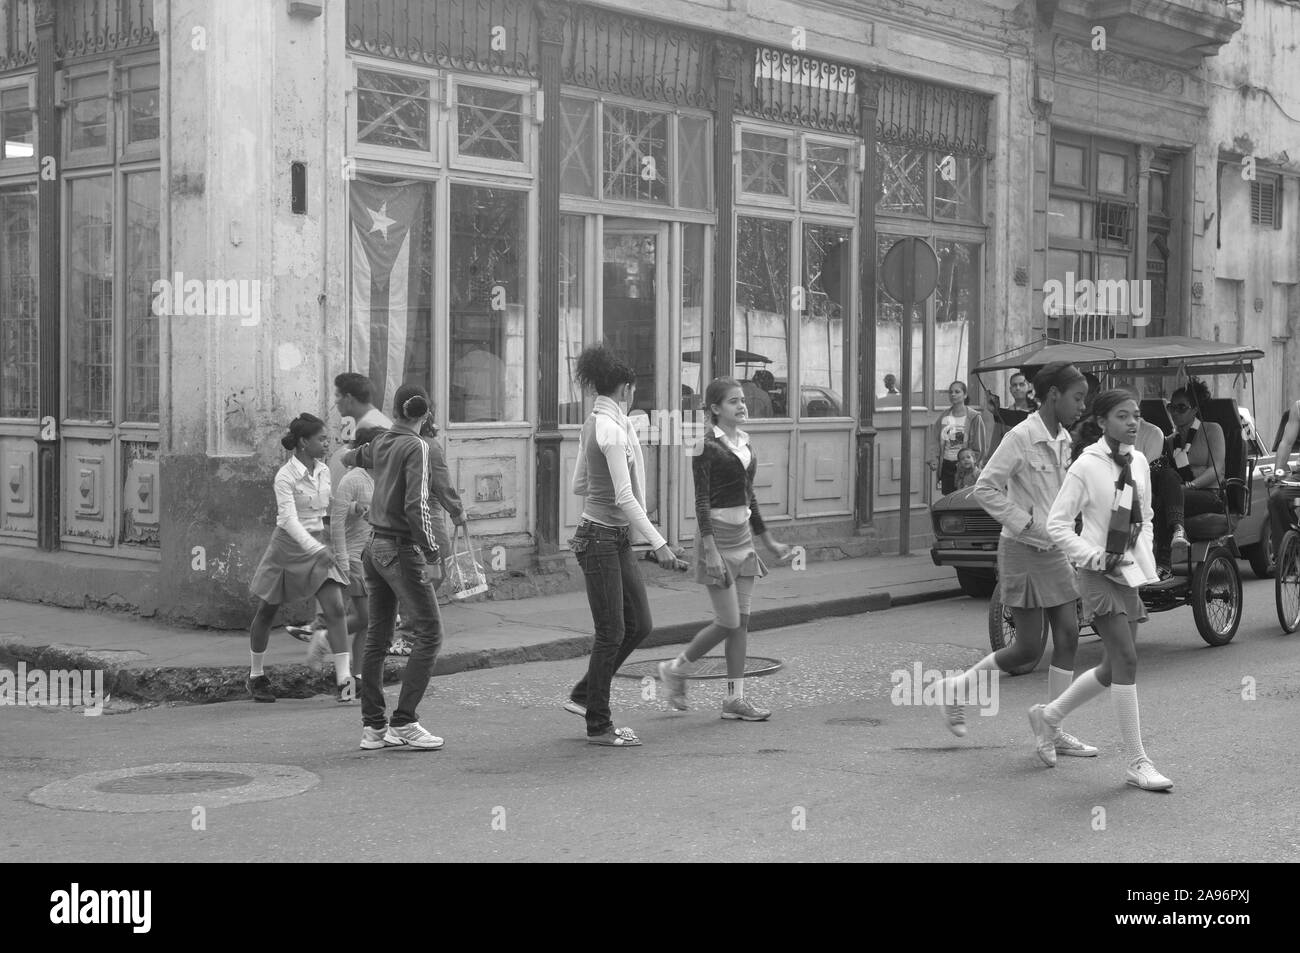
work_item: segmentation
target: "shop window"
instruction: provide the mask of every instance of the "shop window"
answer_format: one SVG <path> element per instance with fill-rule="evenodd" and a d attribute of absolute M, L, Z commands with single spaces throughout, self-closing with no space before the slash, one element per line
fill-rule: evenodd
<path fill-rule="evenodd" d="M 790 259 L 791 222 L 738 215 L 736 238 L 736 278 L 733 334 L 736 347 L 736 377 L 743 381 L 749 416 L 756 419 L 788 416 L 789 349 L 788 326 L 791 303 Z"/>
<path fill-rule="evenodd" d="M 941 154 L 936 152 L 931 177 L 933 189 L 933 212 L 936 219 L 957 222 L 980 222 L 982 215 L 982 160 L 970 156 L 950 154 Z"/>
<path fill-rule="evenodd" d="M 910 394 L 913 406 L 928 406 L 925 386 L 926 374 L 927 304 L 914 304 L 911 319 L 910 387 L 902 379 L 902 348 L 904 344 L 902 336 L 903 307 L 878 283 L 877 290 L 876 347 L 876 375 L 884 395 L 876 402 L 879 407 L 900 407 L 904 395 L 884 386 L 886 380 L 892 378 L 893 390 Z M 881 265 L 888 251 L 901 236 L 879 233 L 877 243 L 877 269 Z"/>
<path fill-rule="evenodd" d="M 877 166 L 880 183 L 877 211 L 880 215 L 892 215 L 982 224 L 983 160 L 970 156 L 891 143 L 877 143 Z"/>
<path fill-rule="evenodd" d="M 668 114 L 648 111 L 620 105 L 605 104 L 603 109 L 602 160 L 602 195 L 608 199 L 667 203 L 669 198 Z"/>
<path fill-rule="evenodd" d="M 597 177 L 595 172 L 596 140 L 596 102 L 565 97 L 561 102 L 562 145 L 561 186 L 562 193 L 592 197 L 595 193 Z"/>
<path fill-rule="evenodd" d="M 82 421 L 109 422 L 113 421 L 114 347 L 113 306 L 114 288 L 113 187 L 111 175 L 74 179 L 68 185 L 67 273 L 66 279 L 67 361 L 67 417 Z"/>
<path fill-rule="evenodd" d="M 125 176 L 126 213 L 125 256 L 126 302 L 125 330 L 125 419 L 134 422 L 158 423 L 159 418 L 160 377 L 159 354 L 159 318 L 152 307 L 154 295 L 153 287 L 160 275 L 160 180 L 158 170 L 131 173 Z"/>
<path fill-rule="evenodd" d="M 107 71 L 74 78 L 69 81 L 68 109 L 70 134 L 68 148 L 72 153 L 106 150 L 109 140 L 109 99 L 108 94 L 109 80 Z"/>
<path fill-rule="evenodd" d="M 356 101 L 356 140 L 357 144 L 427 154 L 433 149 L 430 80 L 422 77 L 359 68 L 357 72 Z"/>
<path fill-rule="evenodd" d="M 454 132 L 450 135 L 452 164 L 462 168 L 476 168 L 497 172 L 530 174 L 532 163 L 534 93 L 526 84 L 487 80 L 470 83 L 454 78 L 448 80 L 452 87 Z"/>
<path fill-rule="evenodd" d="M 711 162 L 711 125 L 705 117 L 681 116 L 678 121 L 679 158 L 678 165 L 678 204 L 684 208 L 707 209 L 712 207 L 710 190 L 713 178 Z"/>
<path fill-rule="evenodd" d="M 792 165 L 790 158 L 791 139 L 785 137 L 745 131 L 741 137 L 741 164 L 740 191 L 748 193 L 767 196 L 788 196 L 790 192 L 790 180 Z"/>
<path fill-rule="evenodd" d="M 559 391 L 559 409 L 558 422 L 562 424 L 577 424 L 582 422 L 584 409 L 582 388 L 575 379 L 577 359 L 584 345 L 584 334 L 588 313 L 585 220 L 584 216 L 562 215 L 560 223 L 559 249 L 560 253 L 559 359 L 558 379 Z"/>
<path fill-rule="evenodd" d="M 38 264 L 39 259 L 37 205 L 34 185 L 24 185 L 0 190 L 0 417 L 33 419 L 37 417 L 39 357 Z"/>
<path fill-rule="evenodd" d="M 800 417 L 839 417 L 846 413 L 843 399 L 847 337 L 844 306 L 851 300 L 852 232 L 850 228 L 818 224 L 804 224 L 802 239 L 804 307 L 799 316 Z"/>
<path fill-rule="evenodd" d="M 928 154 L 926 150 L 884 143 L 877 143 L 878 168 L 881 180 L 880 197 L 877 207 L 877 213 L 912 216 L 928 216 L 927 185 Z"/>
<path fill-rule="evenodd" d="M 942 406 L 947 387 L 955 380 L 966 381 L 972 334 L 976 328 L 981 309 L 981 244 L 940 239 L 934 243 L 939 263 L 939 277 L 933 302 L 934 370 L 933 407 Z"/>
<path fill-rule="evenodd" d="M 160 104 L 159 97 L 159 65 L 153 64 L 126 69 L 127 87 L 127 112 L 126 133 L 127 143 L 152 142 L 159 139 Z"/>
<path fill-rule="evenodd" d="M 34 114 L 31 102 L 31 88 L 29 83 L 0 90 L 0 160 L 25 160 L 30 161 L 34 158 L 35 138 Z"/>
<path fill-rule="evenodd" d="M 683 224 L 682 229 L 682 275 L 681 326 L 682 357 L 681 372 L 681 406 L 684 411 L 697 411 L 702 409 L 704 392 L 708 382 L 703 379 L 704 314 L 707 303 L 706 280 L 709 258 L 705 237 L 706 227 L 700 224 Z"/>
<path fill-rule="evenodd" d="M 852 203 L 849 191 L 851 181 L 850 168 L 850 150 L 845 147 L 812 141 L 807 141 L 806 149 L 805 199 L 835 205 L 848 205 Z"/>

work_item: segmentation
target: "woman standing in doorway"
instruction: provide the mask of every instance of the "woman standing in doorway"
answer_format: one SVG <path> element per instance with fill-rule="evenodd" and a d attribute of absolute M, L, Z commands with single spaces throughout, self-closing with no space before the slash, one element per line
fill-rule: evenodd
<path fill-rule="evenodd" d="M 1085 449 L 1068 473 L 1047 519 L 1047 531 L 1052 539 L 1078 567 L 1083 612 L 1091 616 L 1104 645 L 1101 664 L 1081 675 L 1061 696 L 1048 705 L 1035 705 L 1028 712 L 1041 760 L 1053 767 L 1059 747 L 1059 726 L 1066 715 L 1109 688 L 1128 761 L 1126 783 L 1148 790 L 1171 790 L 1172 782 L 1155 769 L 1142 744 L 1136 685 L 1136 631 L 1146 614 L 1137 586 L 1158 580 L 1153 549 L 1151 490 L 1148 461 L 1133 447 L 1138 435 L 1140 416 L 1136 398 L 1126 390 L 1108 390 L 1097 396 L 1092 410 L 1102 430 L 1102 438 Z M 1075 534 L 1075 519 L 1082 513 L 1082 533 Z"/>
<path fill-rule="evenodd" d="M 986 445 L 983 417 L 968 408 L 969 400 L 966 384 L 961 381 L 955 381 L 947 388 L 951 406 L 931 427 L 931 451 L 929 463 L 930 469 L 938 471 L 939 486 L 943 495 L 952 494 L 956 489 L 956 471 L 960 449 L 969 448 L 975 450 L 979 461 L 983 461 Z"/>
<path fill-rule="evenodd" d="M 725 642 L 727 689 L 721 718 L 749 721 L 767 720 L 772 712 L 755 706 L 744 697 L 744 670 L 751 599 L 756 580 L 766 574 L 766 568 L 753 547 L 755 535 L 780 562 L 791 557 L 792 547 L 774 540 L 761 519 L 753 487 L 758 460 L 747 435 L 739 426 L 748 419 L 743 387 L 732 378 L 719 378 L 709 383 L 704 400 L 713 425 L 693 463 L 697 526 L 696 581 L 706 586 L 715 617 L 674 661 L 659 664 L 659 675 L 673 708 L 686 711 L 686 678 L 692 665 L 720 642 Z"/>
<path fill-rule="evenodd" d="M 339 703 L 350 703 L 353 699 L 344 597 L 349 576 L 338 568 L 323 529 L 331 493 L 330 473 L 325 461 L 328 445 L 325 422 L 306 412 L 294 420 L 280 443 L 294 455 L 275 474 L 274 487 L 277 510 L 276 529 L 250 583 L 250 591 L 259 601 L 250 629 L 251 666 L 247 689 L 256 702 L 276 701 L 263 667 L 270 629 L 280 604 L 315 596 L 321 610 L 334 663 Z"/>
<path fill-rule="evenodd" d="M 565 709 L 585 716 L 589 744 L 616 747 L 639 746 L 641 742 L 629 727 L 614 728 L 609 698 L 613 674 L 654 627 L 643 583 L 632 554 L 630 535 L 633 526 L 651 545 L 660 566 L 677 569 L 679 562 L 644 510 L 644 463 L 638 437 L 626 413 L 634 398 L 636 373 L 603 344 L 586 348 L 578 357 L 575 377 L 579 384 L 597 395 L 581 432 L 571 492 L 584 498 L 582 514 L 570 547 L 583 570 L 596 637 L 586 676 L 572 690 Z"/>

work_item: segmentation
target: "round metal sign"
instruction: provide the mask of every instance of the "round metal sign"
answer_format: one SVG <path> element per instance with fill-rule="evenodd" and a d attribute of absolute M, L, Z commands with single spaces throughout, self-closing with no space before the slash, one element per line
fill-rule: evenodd
<path fill-rule="evenodd" d="M 937 287 L 938 277 L 938 260 L 934 250 L 923 238 L 905 237 L 895 242 L 886 255 L 881 265 L 880 274 L 884 288 L 897 301 L 922 301 L 929 297 Z M 910 246 L 911 267 L 909 271 L 907 260 Z"/>

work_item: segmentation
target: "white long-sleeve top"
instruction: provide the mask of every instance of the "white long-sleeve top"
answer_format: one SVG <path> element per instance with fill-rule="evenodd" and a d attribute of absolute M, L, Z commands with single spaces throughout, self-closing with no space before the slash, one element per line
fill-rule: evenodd
<path fill-rule="evenodd" d="M 1066 473 L 1062 487 L 1051 508 L 1047 523 L 1047 534 L 1076 566 L 1104 572 L 1107 555 L 1105 547 L 1117 493 L 1115 485 L 1122 470 L 1109 456 L 1109 451 L 1104 438 L 1087 447 Z M 1148 461 L 1140 452 L 1133 450 L 1130 467 L 1135 487 L 1135 504 L 1141 507 L 1142 527 L 1131 556 L 1148 583 L 1158 581 L 1153 550 L 1151 491 Z M 1076 516 L 1083 516 L 1082 533 L 1075 535 Z"/>
<path fill-rule="evenodd" d="M 583 517 L 611 525 L 630 524 L 656 551 L 667 544 L 648 517 L 643 506 L 645 465 L 635 428 L 616 402 L 605 396 L 597 396 L 590 417 L 582 432 L 571 487 L 574 494 L 585 498 Z M 599 455 L 595 469 L 588 463 L 589 441 L 593 441 Z M 605 467 L 599 468 L 599 458 L 604 459 Z"/>
<path fill-rule="evenodd" d="M 311 473 L 294 455 L 277 472 L 274 482 L 274 490 L 277 507 L 276 526 L 286 530 L 294 541 L 308 553 L 316 553 L 328 547 L 309 534 L 324 530 L 323 518 L 327 513 L 331 492 L 330 471 L 323 461 L 314 461 L 314 469 Z"/>

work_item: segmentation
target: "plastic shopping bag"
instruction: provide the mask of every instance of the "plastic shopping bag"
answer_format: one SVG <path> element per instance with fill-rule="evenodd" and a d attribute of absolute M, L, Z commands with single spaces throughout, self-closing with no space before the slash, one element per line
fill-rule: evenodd
<path fill-rule="evenodd" d="M 489 587 L 485 573 L 474 548 L 466 526 L 461 525 L 456 527 L 453 539 L 452 555 L 447 564 L 451 585 L 451 598 L 463 600 L 488 591 Z"/>

